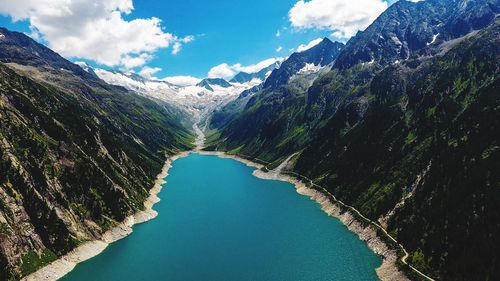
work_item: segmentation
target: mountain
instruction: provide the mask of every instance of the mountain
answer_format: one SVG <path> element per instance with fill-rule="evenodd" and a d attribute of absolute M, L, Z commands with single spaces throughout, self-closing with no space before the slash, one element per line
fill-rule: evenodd
<path fill-rule="evenodd" d="M 344 44 L 337 42 L 331 42 L 328 38 L 324 38 L 320 43 L 313 47 L 302 52 L 293 53 L 289 58 L 285 60 L 279 68 L 274 70 L 266 80 L 264 84 L 264 88 L 270 88 L 275 89 L 282 85 L 287 84 L 290 78 L 296 74 L 305 67 L 316 66 L 325 66 L 333 62 L 344 47 Z"/>
<path fill-rule="evenodd" d="M 264 68 L 259 71 L 254 73 L 240 72 L 233 77 L 230 81 L 230 82 L 237 83 L 244 83 L 249 82 L 255 79 L 257 79 L 264 82 L 273 70 L 279 68 L 281 64 L 281 61 L 276 61 L 276 62 Z"/>
<path fill-rule="evenodd" d="M 177 110 L 164 103 L 152 101 L 123 89 L 106 83 L 21 33 L 11 32 L 3 28 L 0 31 L 0 255 L 0 280 L 14 280 L 26 275 L 70 251 L 83 242 L 100 238 L 102 234 L 129 215 L 141 209 L 167 156 L 190 148 L 193 137 L 190 132 L 177 121 Z"/>
<path fill-rule="evenodd" d="M 0 27 L 0 45 L 2 52 L 0 52 L 0 61 L 7 63 L 16 63 L 22 65 L 40 68 L 41 69 L 52 69 L 68 71 L 83 78 L 90 78 L 91 74 L 85 71 L 77 65 L 73 64 L 62 57 L 58 54 L 34 41 L 30 38 L 21 33 L 11 32 L 5 28 Z"/>
<path fill-rule="evenodd" d="M 296 74 L 307 65 L 294 54 L 269 76 L 263 86 L 243 106 L 231 104 L 236 110 L 222 117 L 215 114 L 211 126 L 218 130 L 210 137 L 209 150 L 220 150 L 269 162 L 268 169 L 273 168 L 296 152 L 289 167 L 290 172 L 299 173 L 324 187 L 342 201 L 355 207 L 365 216 L 378 222 L 407 249 L 410 255 L 407 261 L 422 272 L 439 280 L 496 280 L 500 278 L 497 234 L 500 230 L 498 204 L 500 180 L 498 175 L 500 156 L 498 139 L 500 98 L 497 91 L 500 87 L 500 24 L 497 19 L 500 4 L 498 0 L 428 0 L 417 2 L 399 1 L 390 7 L 364 31 L 351 38 L 334 59 L 329 56 L 329 67 L 314 75 L 314 71 Z M 417 278 L 408 267 L 401 266 L 413 278 Z"/>
<path fill-rule="evenodd" d="M 202 87 L 207 89 L 211 91 L 213 91 L 213 90 L 212 86 L 215 85 L 225 88 L 231 87 L 232 85 L 224 79 L 222 78 L 205 78 L 197 84 L 198 87 Z"/>
<path fill-rule="evenodd" d="M 221 107 L 213 112 L 210 118 L 210 127 L 215 128 L 219 128 L 225 125 L 242 111 L 247 105 L 255 94 L 264 90 L 271 93 L 266 96 L 282 95 L 282 91 L 289 91 L 302 92 L 311 85 L 313 81 L 328 69 L 328 65 L 331 65 L 343 47 L 343 44 L 338 42 L 332 42 L 325 37 L 319 44 L 305 51 L 293 53 L 291 56 L 282 62 L 278 62 L 262 70 L 261 73 L 267 72 L 264 76 L 263 83 L 247 90 L 241 93 L 238 98 Z M 273 92 L 277 93 L 271 94 Z"/>
<path fill-rule="evenodd" d="M 198 85 L 188 86 L 183 86 L 175 85 L 165 81 L 154 79 L 148 79 L 133 73 L 126 73 L 101 69 L 94 70 L 98 77 L 110 84 L 119 86 L 148 98 L 165 103 L 176 108 L 181 112 L 182 118 L 178 118 L 187 125 L 187 123 L 199 122 L 205 119 L 210 113 L 237 98 L 240 93 L 260 83 L 260 81 L 253 81 L 241 84 L 239 83 L 230 83 L 222 79 L 204 79 Z"/>
<path fill-rule="evenodd" d="M 243 93 L 250 91 L 261 84 L 265 79 L 271 70 L 281 63 L 277 61 L 254 73 L 247 73 L 252 79 L 233 79 L 229 82 L 222 78 L 206 78 L 201 80 L 198 84 L 191 86 L 181 86 L 172 84 L 168 82 L 156 79 L 148 79 L 134 73 L 126 73 L 119 71 L 99 69 L 93 69 L 84 64 L 83 67 L 90 72 L 95 74 L 101 79 L 110 84 L 124 87 L 124 88 L 154 100 L 162 101 L 179 109 L 184 114 L 182 119 L 184 123 L 195 122 L 205 122 L 212 114 L 231 102 L 235 100 Z"/>
<path fill-rule="evenodd" d="M 84 70 L 90 74 L 95 78 L 99 78 L 98 77 L 93 68 L 85 62 L 77 61 L 73 63 L 79 66 Z"/>
<path fill-rule="evenodd" d="M 414 266 L 439 280 L 497 280 L 500 276 L 498 256 L 498 239 L 494 233 L 500 232 L 500 225 L 496 219 L 500 214 L 497 208 L 499 194 L 500 179 L 494 171 L 500 168 L 499 138 L 494 134 L 500 130 L 500 97 L 497 92 L 500 85 L 500 71 L 497 63 L 500 58 L 500 25 L 496 25 L 465 39 L 445 54 L 424 62 L 416 68 L 409 62 L 397 67 L 390 67 L 377 74 L 369 85 L 373 100 L 368 106 L 356 102 L 343 105 L 305 148 L 296 163 L 295 170 L 328 188 L 342 200 L 353 205 L 369 218 L 377 220 L 404 245 L 411 254 L 409 260 Z"/>
<path fill-rule="evenodd" d="M 210 127 L 215 128 L 219 128 L 226 124 L 230 121 L 239 113 L 244 109 L 246 105 L 253 95 L 261 91 L 263 84 L 258 85 L 253 87 L 242 92 L 236 99 L 217 109 L 211 113 L 209 123 L 210 123 Z"/>
<path fill-rule="evenodd" d="M 340 68 L 347 68 L 359 63 L 376 62 L 384 65 L 420 56 L 431 55 L 432 46 L 463 36 L 474 30 L 483 28 L 494 20 L 500 11 L 499 0 L 477 0 L 473 1 L 455 0 L 427 0 L 416 3 L 405 1 L 399 1 L 390 7 L 372 24 L 365 30 L 347 42 L 346 51 L 339 55 L 335 67 Z"/>

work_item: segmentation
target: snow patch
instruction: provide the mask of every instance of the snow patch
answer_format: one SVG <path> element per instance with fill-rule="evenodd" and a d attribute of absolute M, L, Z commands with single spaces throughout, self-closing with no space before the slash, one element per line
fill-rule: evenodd
<path fill-rule="evenodd" d="M 87 72 L 90 72 L 91 68 L 90 67 L 88 64 L 82 61 L 76 61 L 73 63 L 79 66 L 84 70 Z"/>
<path fill-rule="evenodd" d="M 323 68 L 320 64 L 316 65 L 312 63 L 306 63 L 304 67 L 298 71 L 298 74 L 306 74 L 315 73 L 319 71 Z"/>
<path fill-rule="evenodd" d="M 372 57 L 371 61 L 362 63 L 362 65 L 370 65 L 374 63 L 375 63 L 375 59 L 373 58 Z"/>
<path fill-rule="evenodd" d="M 438 34 L 433 35 L 433 37 L 431 41 L 432 42 L 428 42 L 427 45 L 428 46 L 434 43 L 435 43 L 435 42 L 440 34 L 441 33 L 436 33 Z"/>

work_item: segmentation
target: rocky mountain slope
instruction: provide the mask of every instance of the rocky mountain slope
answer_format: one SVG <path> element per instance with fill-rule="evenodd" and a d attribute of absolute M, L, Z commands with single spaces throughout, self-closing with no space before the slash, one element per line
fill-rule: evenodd
<path fill-rule="evenodd" d="M 167 156 L 191 148 L 192 134 L 177 121 L 177 110 L 163 103 L 155 102 L 118 87 L 109 85 L 21 33 L 10 32 L 2 27 L 0 39 L 0 267 L 0 280 L 18 279 L 71 250 L 83 242 L 94 239 L 129 215 L 141 209 Z"/>
<path fill-rule="evenodd" d="M 297 92 L 304 92 L 320 74 L 326 71 L 328 67 L 333 63 L 336 57 L 344 47 L 343 43 L 333 42 L 325 37 L 319 44 L 307 50 L 294 53 L 269 74 L 265 82 L 242 92 L 235 100 L 216 110 L 210 115 L 210 127 L 215 128 L 221 127 L 227 123 L 245 108 L 252 97 L 257 93 L 263 90 L 267 92 L 277 91 L 281 91 L 285 88 L 290 91 Z M 239 132 L 234 131 L 235 135 Z"/>
<path fill-rule="evenodd" d="M 340 52 L 344 48 L 344 44 L 337 42 L 333 42 L 327 38 L 324 38 L 319 44 L 305 51 L 294 53 L 281 64 L 279 68 L 273 71 L 265 82 L 262 88 L 276 89 L 281 86 L 287 84 L 292 77 L 302 71 L 308 71 L 313 66 L 325 66 L 331 63 L 336 59 Z"/>
<path fill-rule="evenodd" d="M 500 30 L 497 18 L 500 11 L 500 2 L 496 0 L 428 0 L 415 3 L 400 1 L 391 6 L 368 28 L 351 39 L 333 61 L 331 69 L 309 79 L 284 79 L 272 74 L 265 83 L 228 121 L 211 123 L 218 131 L 209 138 L 212 146 L 208 147 L 270 162 L 271 169 L 297 151 L 292 170 L 306 176 L 326 188 L 340 199 L 358 209 L 367 217 L 380 222 L 410 252 L 409 263 L 423 272 L 440 280 L 495 280 L 500 278 L 497 234 L 500 230 L 498 204 L 500 181 L 497 171 L 500 167 L 499 140 Z"/>

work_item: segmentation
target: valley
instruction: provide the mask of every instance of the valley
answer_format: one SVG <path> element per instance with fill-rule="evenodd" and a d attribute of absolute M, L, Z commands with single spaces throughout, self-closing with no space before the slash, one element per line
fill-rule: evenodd
<path fill-rule="evenodd" d="M 149 273 L 156 279 L 198 280 L 201 273 L 209 280 L 422 280 L 500 280 L 499 240 L 500 224 L 500 84 L 500 0 L 403 0 L 392 3 L 368 26 L 342 41 L 330 36 L 290 50 L 292 54 L 247 67 L 237 64 L 220 64 L 228 74 L 181 80 L 156 77 L 152 74 L 67 59 L 23 33 L 0 29 L 0 280 L 111 280 L 137 280 Z M 158 216 L 154 221 L 135 226 Z M 95 272 L 102 263 L 106 268 Z"/>

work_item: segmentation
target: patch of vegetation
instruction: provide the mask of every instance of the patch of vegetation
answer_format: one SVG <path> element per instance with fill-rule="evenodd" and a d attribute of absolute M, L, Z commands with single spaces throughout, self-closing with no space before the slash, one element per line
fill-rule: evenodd
<path fill-rule="evenodd" d="M 20 266 L 22 276 L 26 276 L 34 272 L 38 269 L 56 260 L 57 256 L 49 249 L 44 249 L 40 255 L 35 252 L 36 251 L 31 251 L 25 254 L 22 258 L 21 268 Z"/>

